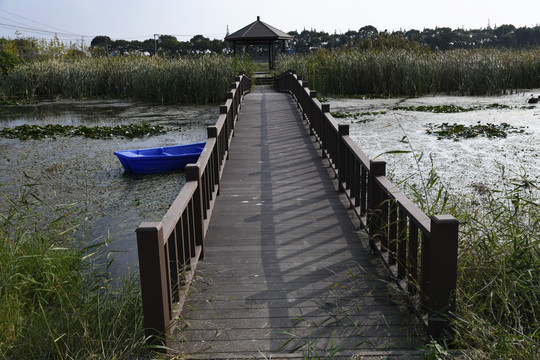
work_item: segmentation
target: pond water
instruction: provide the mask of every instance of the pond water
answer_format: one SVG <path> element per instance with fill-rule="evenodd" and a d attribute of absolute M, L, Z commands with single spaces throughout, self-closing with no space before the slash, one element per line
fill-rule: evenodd
<path fill-rule="evenodd" d="M 453 194 L 467 196 L 481 189 L 501 189 L 503 169 L 506 177 L 521 180 L 521 176 L 540 186 L 540 104 L 527 104 L 531 94 L 540 95 L 540 88 L 496 97 L 429 96 L 416 98 L 372 99 L 361 100 L 353 99 L 329 99 L 331 112 L 370 113 L 373 114 L 336 119 L 341 123 L 350 124 L 350 136 L 370 158 L 387 161 L 387 172 L 396 183 L 405 180 L 421 187 L 432 168 L 439 175 L 441 181 Z M 430 123 L 436 126 L 444 123 L 459 124 L 469 126 L 491 124 L 499 126 L 505 122 L 523 133 L 510 133 L 504 138 L 490 138 L 483 136 L 458 140 L 441 139 L 426 132 Z M 453 105 L 477 110 L 457 113 L 439 113 L 399 110 L 392 110 L 396 106 L 405 107 L 434 106 Z M 387 153 L 393 151 L 410 151 L 407 153 Z"/>
<path fill-rule="evenodd" d="M 81 224 L 76 235 L 84 243 L 100 242 L 110 239 L 109 246 L 115 258 L 113 271 L 118 274 L 125 273 L 137 263 L 135 228 L 143 221 L 159 221 L 176 197 L 185 182 L 183 171 L 156 174 L 136 175 L 125 173 L 120 163 L 113 152 L 119 150 L 164 146 L 203 141 L 207 139 L 207 126 L 215 124 L 219 114 L 219 106 L 153 106 L 141 103 L 104 100 L 90 101 L 66 101 L 44 102 L 34 105 L 0 108 L 0 128 L 29 124 L 43 125 L 48 124 L 99 126 L 112 126 L 120 124 L 135 124 L 144 121 L 154 125 L 164 126 L 169 132 L 156 136 L 131 139 L 116 138 L 101 140 L 78 137 L 58 137 L 54 139 L 32 140 L 0 139 L 0 193 L 12 197 L 19 193 L 22 185 L 37 182 L 41 183 L 36 189 L 37 195 L 49 205 L 74 204 L 75 216 Z M 49 220 L 53 213 L 44 207 L 42 221 Z M 0 201 L 0 211 L 4 211 L 7 201 Z"/>

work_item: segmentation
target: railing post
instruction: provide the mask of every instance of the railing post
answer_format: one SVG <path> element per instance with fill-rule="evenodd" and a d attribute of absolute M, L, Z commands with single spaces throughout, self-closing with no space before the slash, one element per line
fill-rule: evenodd
<path fill-rule="evenodd" d="M 318 133 L 319 138 L 321 146 L 322 156 L 323 158 L 327 157 L 326 151 L 328 146 L 326 133 L 325 130 L 326 118 L 325 120 L 326 114 L 330 113 L 330 104 L 326 103 L 325 103 L 321 105 L 322 112 L 323 112 L 320 124 L 320 128 L 316 130 Z"/>
<path fill-rule="evenodd" d="M 427 308 L 429 312 L 428 323 L 428 334 L 436 339 L 441 336 L 444 330 L 448 328 L 450 314 L 455 311 L 457 272 L 458 240 L 458 231 L 459 223 L 457 219 L 450 215 L 436 215 L 431 217 L 431 237 L 425 241 L 422 251 L 426 253 L 426 257 L 422 256 L 422 292 L 427 295 Z"/>
<path fill-rule="evenodd" d="M 142 295 L 145 335 L 152 338 L 151 342 L 162 344 L 170 348 L 171 344 L 170 337 L 168 335 L 171 318 L 171 296 L 169 290 L 168 278 L 167 274 L 169 263 L 164 244 L 162 223 L 142 222 L 136 230 L 140 277 L 140 283 Z"/>
<path fill-rule="evenodd" d="M 317 97 L 317 92 L 314 90 L 310 90 L 309 93 L 309 101 L 306 101 L 306 105 L 307 109 L 306 109 L 308 124 L 310 125 L 310 129 L 312 127 L 312 123 L 314 119 L 315 115 L 315 111 L 319 109 L 315 109 L 315 104 L 313 100 L 313 99 Z"/>
<path fill-rule="evenodd" d="M 302 112 L 303 121 L 307 119 L 307 115 L 306 114 L 308 110 L 308 109 L 305 108 L 308 106 L 308 102 L 306 98 L 307 96 L 306 92 L 308 88 L 308 83 L 307 81 L 303 81 L 302 86 L 300 97 L 300 101 Z"/>
<path fill-rule="evenodd" d="M 345 124 L 338 124 L 338 128 L 339 138 L 338 146 L 339 146 L 337 163 L 338 175 L 338 179 L 339 185 L 338 187 L 339 191 L 344 192 L 346 189 L 346 185 L 344 184 L 346 181 L 348 171 L 347 167 L 348 165 L 346 160 L 347 156 L 347 151 L 345 143 L 343 137 L 349 135 L 349 125 Z"/>
<path fill-rule="evenodd" d="M 384 194 L 381 188 L 375 184 L 375 178 L 379 176 L 386 176 L 386 162 L 382 161 L 376 161 L 370 160 L 370 169 L 368 183 L 368 201 L 367 224 L 369 231 L 369 243 L 370 247 L 373 251 L 377 251 L 376 243 L 379 239 L 379 236 L 382 230 L 382 203 L 384 200 Z"/>
<path fill-rule="evenodd" d="M 226 147 L 228 150 L 229 144 L 229 142 L 231 138 L 234 134 L 234 128 L 235 124 L 234 121 L 229 114 L 228 108 L 227 105 L 220 105 L 220 115 L 225 115 L 226 117 L 225 122 L 225 126 L 227 143 Z M 228 152 L 227 154 L 227 160 L 228 158 Z"/>
<path fill-rule="evenodd" d="M 203 201 L 203 193 L 205 190 L 202 184 L 201 173 L 199 165 L 195 164 L 189 164 L 185 167 L 186 181 L 196 181 L 198 185 L 193 197 L 194 208 L 195 238 L 195 244 L 201 246 L 201 252 L 200 259 L 204 259 L 205 252 L 204 245 L 205 234 L 204 233 L 204 222 L 207 217 L 207 210 L 206 205 Z"/>
<path fill-rule="evenodd" d="M 214 162 L 213 160 L 214 166 L 213 173 L 214 182 L 214 186 L 218 187 L 217 195 L 220 195 L 220 175 L 221 165 L 223 162 L 223 156 L 222 151 L 226 151 L 225 150 L 222 146 L 221 142 L 218 135 L 218 128 L 215 126 L 208 126 L 207 129 L 208 138 L 215 138 L 216 142 L 215 149 L 216 147 L 216 158 Z M 227 144 L 228 146 L 228 141 Z"/>

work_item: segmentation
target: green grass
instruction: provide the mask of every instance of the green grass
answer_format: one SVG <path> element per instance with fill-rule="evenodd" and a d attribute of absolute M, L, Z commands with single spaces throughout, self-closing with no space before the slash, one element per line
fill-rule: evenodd
<path fill-rule="evenodd" d="M 455 334 L 453 339 L 449 339 L 447 344 L 467 358 L 490 359 L 531 359 L 540 357 L 540 187 L 528 180 L 526 172 L 510 173 L 501 166 L 499 188 L 494 189 L 478 186 L 474 194 L 460 197 L 448 194 L 435 172 L 430 175 L 423 188 L 414 187 L 408 188 L 408 192 L 414 201 L 428 214 L 449 213 L 458 218 L 460 223 L 456 312 L 453 323 Z"/>
<path fill-rule="evenodd" d="M 49 208 L 35 193 L 36 182 L 23 187 L 20 195 L 15 199 L 3 195 L 1 200 L 9 206 L 0 214 L 0 329 L 0 359 L 56 359 L 121 358 L 144 353 L 145 341 L 143 330 L 140 290 L 133 278 L 123 278 L 119 286 L 114 286 L 107 270 L 112 260 L 107 258 L 106 243 L 86 248 L 77 248 L 72 237 L 74 226 L 70 219 L 72 206 Z M 39 214 L 44 208 L 55 215 L 55 219 L 42 222 Z"/>
<path fill-rule="evenodd" d="M 279 57 L 277 67 L 282 72 L 292 68 L 309 83 L 309 87 L 327 96 L 353 96 L 379 94 L 386 96 L 419 96 L 428 94 L 445 93 L 464 95 L 494 95 L 519 89 L 540 87 L 540 52 L 536 50 L 524 50 L 516 51 L 496 49 L 457 50 L 442 52 L 435 52 L 421 48 L 397 48 L 365 49 L 352 47 L 333 51 L 318 50 L 306 55 L 284 56 Z"/>
<path fill-rule="evenodd" d="M 203 104 L 218 103 L 224 101 L 231 82 L 241 69 L 251 74 L 253 65 L 248 58 L 219 55 L 208 55 L 199 57 L 183 57 L 175 59 L 168 59 L 160 57 L 99 57 L 74 60 L 50 60 L 33 62 L 21 65 L 9 70 L 0 82 L 0 89 L 4 97 L 30 99 L 43 97 L 86 98 L 122 98 L 162 104 Z"/>

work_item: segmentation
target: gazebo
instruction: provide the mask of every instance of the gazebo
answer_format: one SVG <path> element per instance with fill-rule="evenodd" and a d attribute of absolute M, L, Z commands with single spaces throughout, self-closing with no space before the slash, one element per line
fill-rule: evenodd
<path fill-rule="evenodd" d="M 277 42 L 282 41 L 283 52 L 285 52 L 285 41 L 293 38 L 294 37 L 261 21 L 259 16 L 257 16 L 257 20 L 254 22 L 231 34 L 226 36 L 224 40 L 232 42 L 234 54 L 236 51 L 236 45 L 242 45 L 246 46 L 246 50 L 250 45 L 267 45 L 268 47 L 269 60 L 268 61 L 270 70 L 275 68 L 275 59 L 274 44 Z"/>

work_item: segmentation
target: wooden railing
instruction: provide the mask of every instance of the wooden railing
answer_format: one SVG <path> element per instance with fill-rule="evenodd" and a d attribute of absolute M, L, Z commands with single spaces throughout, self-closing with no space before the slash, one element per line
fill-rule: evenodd
<path fill-rule="evenodd" d="M 427 216 L 392 183 L 386 177 L 386 164 L 382 161 L 372 161 L 366 156 L 349 136 L 349 126 L 337 123 L 331 114 L 329 104 L 321 104 L 316 97 L 316 92 L 309 89 L 306 81 L 302 81 L 292 70 L 274 78 L 275 86 L 278 90 L 290 93 L 295 99 L 312 134 L 320 144 L 323 157 L 327 158 L 338 180 L 339 190 L 345 192 L 361 223 L 368 233 L 370 248 L 379 254 L 395 280 L 402 289 L 407 290 L 416 309 L 426 323 L 429 336 L 438 337 L 448 328 L 450 317 L 454 311 L 457 270 L 458 222 L 453 216 L 445 215 Z"/>
<path fill-rule="evenodd" d="M 185 295 L 198 261 L 204 258 L 204 242 L 216 197 L 219 193 L 220 178 L 227 158 L 232 137 L 243 97 L 251 89 L 251 79 L 241 72 L 227 94 L 226 104 L 220 107 L 220 114 L 215 126 L 208 127 L 208 140 L 196 164 L 190 164 L 185 167 L 186 183 L 168 211 L 160 222 L 142 222 L 136 230 L 143 306 L 145 332 L 152 342 L 162 344 L 170 348 L 170 334 L 172 321 L 179 315 L 185 300 Z"/>

